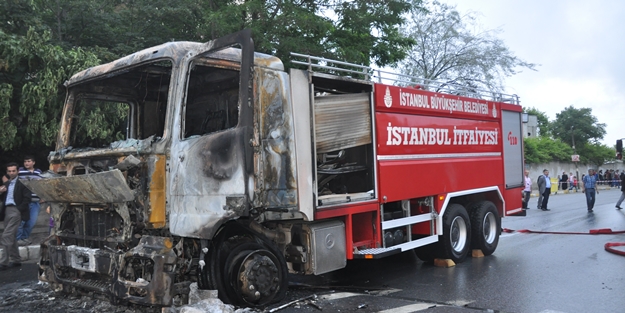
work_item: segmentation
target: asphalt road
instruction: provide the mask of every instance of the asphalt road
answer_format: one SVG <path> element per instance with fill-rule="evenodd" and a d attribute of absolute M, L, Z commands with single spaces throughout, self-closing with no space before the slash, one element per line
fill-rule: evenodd
<path fill-rule="evenodd" d="M 625 257 L 609 253 L 603 249 L 606 242 L 625 242 L 625 234 L 585 235 L 561 234 L 540 234 L 513 232 L 502 234 L 497 251 L 491 256 L 480 258 L 472 258 L 451 268 L 440 268 L 421 262 L 410 252 L 380 260 L 351 262 L 346 269 L 317 278 L 318 285 L 339 286 L 332 292 L 321 290 L 311 290 L 320 296 L 325 295 L 328 299 L 319 299 L 315 304 L 332 312 L 345 311 L 378 312 L 601 312 L 625 312 Z M 617 190 L 600 191 L 593 213 L 588 213 L 584 195 L 580 193 L 552 195 L 549 202 L 550 212 L 536 210 L 536 197 L 530 200 L 530 209 L 525 217 L 507 217 L 502 220 L 502 227 L 514 230 L 524 230 L 588 233 L 592 229 L 609 228 L 614 231 L 625 230 L 625 212 L 616 210 L 614 205 L 621 193 Z M 279 312 L 314 312 L 319 311 L 310 305 L 303 304 L 296 308 L 289 308 Z"/>
<path fill-rule="evenodd" d="M 293 277 L 293 283 L 284 304 L 292 300 L 315 295 L 317 299 L 311 303 L 301 301 L 276 312 L 295 312 L 333 312 L 578 312 L 625 312 L 625 257 L 609 253 L 603 249 L 606 242 L 625 242 L 625 234 L 582 235 L 521 233 L 517 230 L 523 230 L 588 233 L 592 229 L 610 228 L 615 231 L 625 230 L 625 212 L 614 209 L 614 204 L 620 195 L 618 190 L 600 191 L 593 213 L 587 213 L 584 194 L 552 195 L 549 206 L 551 211 L 545 212 L 536 210 L 536 198 L 532 198 L 526 217 L 507 217 L 503 219 L 502 227 L 518 231 L 502 234 L 497 251 L 490 257 L 472 258 L 451 268 L 441 268 L 422 262 L 409 252 L 379 260 L 350 261 L 345 269 L 321 276 Z M 0 296 L 10 294 L 14 289 L 33 283 L 36 279 L 36 268 L 33 262 L 16 271 L 0 272 Z"/>

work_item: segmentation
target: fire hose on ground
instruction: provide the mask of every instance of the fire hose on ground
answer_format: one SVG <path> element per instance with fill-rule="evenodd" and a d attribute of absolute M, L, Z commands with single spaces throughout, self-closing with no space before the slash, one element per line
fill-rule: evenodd
<path fill-rule="evenodd" d="M 625 231 L 614 231 L 609 228 L 596 229 L 592 229 L 587 232 L 570 232 L 548 231 L 538 231 L 525 229 L 519 230 L 514 230 L 506 228 L 502 228 L 502 232 L 508 233 L 512 233 L 516 232 L 521 233 L 551 234 L 579 235 L 592 235 L 615 234 L 625 234 Z M 614 247 L 625 246 L 625 242 L 609 242 L 604 245 L 604 249 L 609 252 L 618 255 L 625 256 L 625 251 L 617 249 L 614 249 Z"/>

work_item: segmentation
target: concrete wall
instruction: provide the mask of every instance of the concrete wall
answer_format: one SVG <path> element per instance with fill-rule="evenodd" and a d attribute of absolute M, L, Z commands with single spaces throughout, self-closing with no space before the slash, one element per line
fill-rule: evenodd
<path fill-rule="evenodd" d="M 604 172 L 609 169 L 617 170 L 621 171 L 625 170 L 625 164 L 621 161 L 617 162 L 607 163 L 598 168 L 594 166 L 583 164 L 577 164 L 570 162 L 569 163 L 563 162 L 554 162 L 538 164 L 526 164 L 526 169 L 530 170 L 530 177 L 532 180 L 534 190 L 538 188 L 536 183 L 537 179 L 544 169 L 549 170 L 551 178 L 556 178 L 564 172 L 568 175 L 572 172 L 575 176 L 579 175 L 578 180 L 583 174 L 587 174 L 588 169 L 595 168 L 597 171 L 602 170 Z"/>

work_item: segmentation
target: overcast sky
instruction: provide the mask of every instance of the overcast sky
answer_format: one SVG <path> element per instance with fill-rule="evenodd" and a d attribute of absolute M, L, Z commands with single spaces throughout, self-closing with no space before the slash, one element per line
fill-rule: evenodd
<path fill-rule="evenodd" d="M 611 147 L 615 144 L 616 139 L 625 137 L 625 1 L 615 0 L 528 0 L 524 1 L 502 0 L 440 0 L 448 4 L 455 4 L 460 14 L 470 11 L 479 12 L 478 19 L 485 29 L 501 28 L 499 36 L 516 56 L 528 62 L 540 64 L 536 71 L 526 70 L 506 80 L 506 93 L 518 94 L 524 107 L 534 107 L 546 113 L 551 121 L 566 107 L 572 105 L 576 108 L 591 108 L 594 115 L 600 123 L 605 123 L 607 133 L 602 142 Z"/>

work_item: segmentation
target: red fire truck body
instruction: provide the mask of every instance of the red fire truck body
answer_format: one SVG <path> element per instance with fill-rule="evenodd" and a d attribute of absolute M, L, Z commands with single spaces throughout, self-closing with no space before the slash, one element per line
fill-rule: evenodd
<path fill-rule="evenodd" d="M 413 79 L 388 81 L 380 71 L 336 61 L 294 54 L 293 63 L 308 68 L 285 70 L 279 58 L 254 52 L 250 31 L 243 31 L 204 44 L 184 42 L 163 44 L 78 73 L 67 82 L 68 92 L 56 149 L 50 155 L 52 178 L 24 183 L 51 205 L 56 233 L 42 243 L 39 278 L 57 289 L 106 295 L 112 299 L 148 305 L 168 306 L 184 300 L 193 281 L 204 289 L 216 289 L 224 302 L 261 307 L 284 298 L 288 285 L 288 273 L 321 274 L 342 268 L 353 258 L 373 259 L 413 249 L 425 262 L 438 258 L 462 262 L 473 248 L 490 256 L 498 245 L 502 216 L 522 213 L 523 163 L 520 107 L 515 97 L 446 88 L 431 81 L 414 88 Z M 88 136 L 84 124 L 107 119 L 117 141 L 106 143 Z M 377 72 L 377 84 L 370 75 Z"/>
<path fill-rule="evenodd" d="M 364 240 L 347 240 L 347 259 L 357 257 L 376 258 L 381 249 L 373 249 L 369 255 L 366 250 L 355 255 L 351 252 L 361 244 L 383 247 L 383 231 L 402 223 L 381 222 L 375 218 L 383 217 L 382 211 L 385 203 L 432 197 L 434 206 L 433 211 L 437 216 L 433 230 L 424 222 L 412 224 L 411 232 L 416 236 L 444 234 L 442 216 L 450 203 L 459 198 L 471 198 L 489 201 L 496 205 L 499 216 L 522 214 L 521 205 L 522 161 L 520 105 L 491 101 L 427 91 L 416 88 L 375 84 L 374 93 L 376 152 L 378 179 L 378 200 L 373 204 L 354 204 L 326 211 L 319 210 L 315 216 L 320 219 L 342 216 L 346 218 L 347 235 Z M 389 250 L 402 251 L 417 247 L 423 243 L 439 239 L 432 235 L 429 240 L 395 246 Z M 361 224 L 363 218 L 366 223 L 381 224 L 379 234 L 360 229 L 354 224 Z M 371 210 L 377 213 L 369 220 L 364 213 Z"/>

